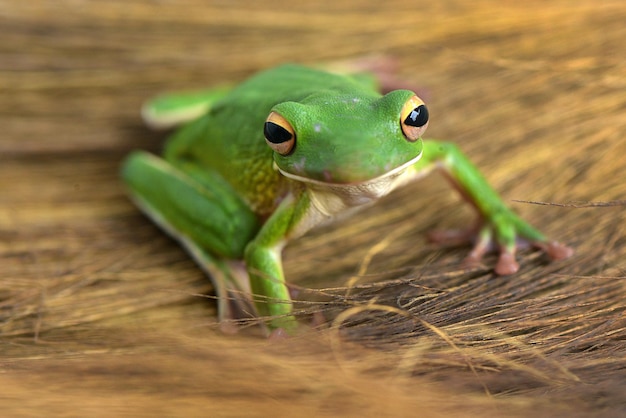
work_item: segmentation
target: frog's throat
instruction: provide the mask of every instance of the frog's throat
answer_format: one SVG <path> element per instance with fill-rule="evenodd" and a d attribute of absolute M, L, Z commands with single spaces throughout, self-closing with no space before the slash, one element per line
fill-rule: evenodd
<path fill-rule="evenodd" d="M 274 167 L 284 176 L 295 181 L 316 185 L 323 187 L 352 187 L 365 186 L 369 184 L 375 184 L 386 183 L 386 180 L 398 177 L 401 174 L 409 167 L 413 165 L 422 158 L 423 152 L 420 152 L 417 156 L 397 167 L 379 176 L 359 182 L 339 183 L 329 182 L 300 176 L 283 170 L 274 162 Z"/>

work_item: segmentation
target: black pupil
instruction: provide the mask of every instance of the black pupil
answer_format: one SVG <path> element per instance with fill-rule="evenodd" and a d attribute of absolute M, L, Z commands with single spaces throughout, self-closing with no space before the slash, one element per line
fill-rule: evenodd
<path fill-rule="evenodd" d="M 428 111 L 425 105 L 420 105 L 413 110 L 407 117 L 404 122 L 407 125 L 415 127 L 421 127 L 425 125 L 428 121 L 429 117 Z"/>
<path fill-rule="evenodd" d="M 287 130 L 281 126 L 272 122 L 266 122 L 264 126 L 264 130 L 265 138 L 269 141 L 275 144 L 279 144 L 288 141 L 292 138 L 292 134 Z"/>

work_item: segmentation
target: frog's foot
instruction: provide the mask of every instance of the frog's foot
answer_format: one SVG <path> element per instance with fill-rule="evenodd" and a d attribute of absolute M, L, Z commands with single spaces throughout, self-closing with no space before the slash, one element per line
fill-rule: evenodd
<path fill-rule="evenodd" d="M 400 63 L 398 59 L 390 55 L 378 54 L 373 54 L 349 59 L 330 62 L 322 66 L 323 70 L 341 74 L 350 74 L 354 75 L 363 74 L 368 74 L 374 78 L 376 88 L 380 89 L 382 93 L 387 93 L 399 89 L 407 89 L 412 90 L 418 94 L 423 100 L 427 95 L 423 88 L 414 84 L 409 80 L 404 79 L 398 75 L 400 68 Z"/>
<path fill-rule="evenodd" d="M 499 255 L 494 271 L 499 275 L 510 275 L 516 273 L 520 267 L 515 255 L 518 248 L 536 247 L 542 250 L 553 260 L 559 260 L 567 258 L 573 255 L 573 249 L 555 241 L 548 241 L 540 234 L 532 231 L 533 238 L 526 238 L 514 230 L 513 225 L 505 228 L 499 228 L 489 225 L 483 225 L 478 227 L 474 227 L 463 230 L 441 231 L 434 231 L 428 234 L 428 238 L 433 242 L 449 245 L 473 244 L 473 248 L 461 265 L 468 267 L 476 267 L 481 265 L 482 258 L 488 253 L 498 251 Z"/>
<path fill-rule="evenodd" d="M 288 338 L 294 334 L 294 329 L 293 324 L 288 323 L 286 327 L 279 327 L 271 329 L 267 335 L 268 340 L 273 341 L 280 341 L 284 340 Z M 317 311 L 312 314 L 311 319 L 309 324 L 310 328 L 315 329 L 319 329 L 323 327 L 328 323 L 322 312 Z"/>
<path fill-rule="evenodd" d="M 255 315 L 251 298 L 247 295 L 243 295 L 238 291 L 218 292 L 218 310 L 219 326 L 221 331 L 228 334 L 233 334 L 238 332 L 242 322 L 246 320 L 254 321 L 256 317 Z"/>
<path fill-rule="evenodd" d="M 237 333 L 242 323 L 258 321 L 258 316 L 252 299 L 248 274 L 244 262 L 240 260 L 223 260 L 212 256 L 191 241 L 183 238 L 181 242 L 210 279 L 214 289 L 217 301 L 219 325 L 221 331 L 230 334 Z"/>
<path fill-rule="evenodd" d="M 335 60 L 321 64 L 321 68 L 326 71 L 341 74 L 349 74 L 370 73 L 377 77 L 376 78 L 389 76 L 398 72 L 398 60 L 388 55 L 376 54 L 354 57 L 342 60 Z"/>
<path fill-rule="evenodd" d="M 293 333 L 298 325 L 294 316 L 283 313 L 277 313 L 275 317 L 265 319 L 259 316 L 259 311 L 255 308 L 254 298 L 251 289 L 249 276 L 245 264 L 242 260 L 220 260 L 209 267 L 208 271 L 215 289 L 218 303 L 218 313 L 221 332 L 232 334 L 237 333 L 242 326 L 259 325 L 269 339 L 280 339 L 283 335 Z"/>
<path fill-rule="evenodd" d="M 250 291 L 248 275 L 243 261 L 228 261 L 218 268 L 210 268 L 210 276 L 216 293 L 218 305 L 218 315 L 221 332 L 232 334 L 238 332 L 240 325 L 247 321 L 254 321 L 257 317 Z"/>

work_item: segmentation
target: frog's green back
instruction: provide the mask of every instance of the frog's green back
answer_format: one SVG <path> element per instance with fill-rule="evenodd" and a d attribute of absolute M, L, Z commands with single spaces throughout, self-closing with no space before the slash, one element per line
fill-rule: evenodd
<path fill-rule="evenodd" d="M 182 128 L 167 145 L 165 157 L 174 163 L 181 158 L 215 170 L 232 185 L 257 213 L 265 215 L 270 213 L 283 191 L 283 178 L 273 167 L 272 150 L 266 145 L 263 133 L 263 125 L 273 106 L 279 103 L 290 101 L 298 102 L 310 95 L 324 91 L 360 93 L 367 95 L 375 94 L 372 81 L 365 78 L 334 74 L 295 65 L 286 65 L 259 73 L 235 88 L 227 95 L 213 105 L 206 115 Z"/>

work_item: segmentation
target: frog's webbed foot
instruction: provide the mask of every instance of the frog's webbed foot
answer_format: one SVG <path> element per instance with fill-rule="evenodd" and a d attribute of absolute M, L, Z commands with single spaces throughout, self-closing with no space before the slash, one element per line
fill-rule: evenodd
<path fill-rule="evenodd" d="M 520 267 L 516 259 L 516 250 L 522 248 L 534 247 L 543 251 L 553 260 L 560 260 L 570 257 L 574 253 L 573 249 L 555 241 L 549 241 L 539 233 L 535 231 L 516 217 L 514 222 L 500 223 L 480 221 L 476 226 L 463 230 L 439 231 L 433 231 L 428 234 L 428 238 L 433 242 L 449 245 L 473 244 L 473 248 L 463 262 L 463 266 L 470 267 L 475 267 L 480 265 L 483 257 L 487 254 L 493 252 L 499 252 L 498 260 L 494 269 L 495 273 L 499 275 L 510 275 L 516 273 Z M 516 226 L 521 226 L 521 231 L 516 229 Z"/>

